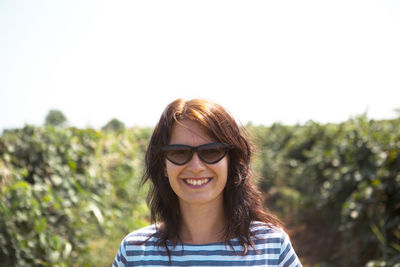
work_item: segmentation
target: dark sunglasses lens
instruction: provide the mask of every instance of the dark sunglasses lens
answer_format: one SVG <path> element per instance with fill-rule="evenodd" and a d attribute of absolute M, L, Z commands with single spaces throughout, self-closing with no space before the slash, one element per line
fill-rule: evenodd
<path fill-rule="evenodd" d="M 199 156 L 204 162 L 209 163 L 215 163 L 219 161 L 225 156 L 227 149 L 226 147 L 221 144 L 219 145 L 211 145 L 207 147 L 207 146 L 198 149 L 198 154 Z"/>
<path fill-rule="evenodd" d="M 166 157 L 171 161 L 177 164 L 183 164 L 187 162 L 190 159 L 191 155 L 191 149 L 189 148 L 174 148 L 169 150 L 168 150 L 164 153 L 166 153 Z"/>

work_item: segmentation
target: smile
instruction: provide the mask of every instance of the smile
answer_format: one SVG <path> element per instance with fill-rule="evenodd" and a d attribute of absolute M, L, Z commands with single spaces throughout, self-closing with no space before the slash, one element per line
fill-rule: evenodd
<path fill-rule="evenodd" d="M 196 178 L 198 179 L 186 178 L 188 179 L 184 179 L 184 182 L 189 185 L 198 187 L 201 186 L 202 186 L 208 183 L 212 178 L 202 178 L 200 179 Z"/>

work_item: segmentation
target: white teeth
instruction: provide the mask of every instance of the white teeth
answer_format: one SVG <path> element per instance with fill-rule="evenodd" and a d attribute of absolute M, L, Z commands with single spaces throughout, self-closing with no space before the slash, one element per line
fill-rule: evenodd
<path fill-rule="evenodd" d="M 208 182 L 209 180 L 209 178 L 205 178 L 207 179 L 186 179 L 185 181 L 189 184 L 197 186 L 202 185 Z"/>

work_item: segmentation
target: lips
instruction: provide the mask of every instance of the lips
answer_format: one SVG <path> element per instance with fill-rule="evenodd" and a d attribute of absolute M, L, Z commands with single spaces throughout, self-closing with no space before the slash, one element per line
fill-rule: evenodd
<path fill-rule="evenodd" d="M 187 178 L 183 179 L 184 182 L 189 185 L 193 187 L 200 187 L 205 185 L 210 182 L 212 178 L 210 177 L 205 177 L 203 178 Z"/>

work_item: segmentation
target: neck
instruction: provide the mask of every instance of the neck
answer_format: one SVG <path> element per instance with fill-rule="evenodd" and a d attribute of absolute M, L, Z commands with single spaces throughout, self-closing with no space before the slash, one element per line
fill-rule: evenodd
<path fill-rule="evenodd" d="M 182 228 L 180 234 L 183 243 L 198 244 L 205 244 L 219 242 L 224 240 L 225 228 L 226 222 L 223 209 L 223 205 L 222 201 L 217 206 L 213 205 L 188 205 L 184 203 L 181 203 L 182 224 Z"/>

